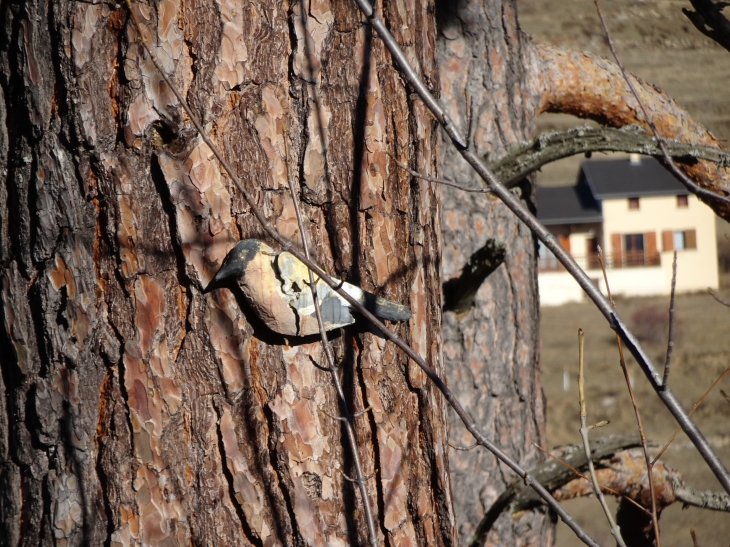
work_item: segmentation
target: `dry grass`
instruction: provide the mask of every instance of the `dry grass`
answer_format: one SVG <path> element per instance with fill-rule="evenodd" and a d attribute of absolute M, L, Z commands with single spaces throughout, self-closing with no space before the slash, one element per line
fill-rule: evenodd
<path fill-rule="evenodd" d="M 551 445 L 579 442 L 577 391 L 577 329 L 582 327 L 586 333 L 586 390 L 588 401 L 589 423 L 609 419 L 611 424 L 591 434 L 598 435 L 636 430 L 635 419 L 619 365 L 614 335 L 603 318 L 590 303 L 543 308 L 541 322 L 541 359 L 543 387 L 547 398 L 548 422 L 548 440 Z M 678 295 L 675 306 L 676 317 L 682 322 L 683 338 L 675 347 L 670 384 L 685 407 L 689 408 L 730 363 L 730 309 L 716 303 L 708 294 Z M 689 527 L 699 530 L 699 541 L 704 547 L 727 546 L 730 535 L 730 515 L 673 506 L 666 510 L 661 519 L 662 543 L 665 547 L 690 544 Z M 730 392 L 730 377 L 726 377 L 695 413 L 695 418 L 726 464 L 730 464 L 730 431 L 727 426 L 730 406 L 719 394 L 719 388 Z M 648 438 L 662 445 L 671 435 L 676 424 L 651 389 L 633 359 L 629 359 L 628 366 L 632 376 Z M 680 434 L 663 458 L 667 463 L 681 471 L 689 484 L 698 489 L 720 489 L 719 484 L 690 446 L 685 436 Z M 603 545 L 614 545 L 597 502 L 572 502 L 568 507 Z M 617 301 L 618 313 L 627 318 L 645 309 L 667 309 L 668 298 L 636 298 Z M 660 339 L 645 346 L 659 368 L 664 364 L 666 333 Z M 557 545 L 580 545 L 570 531 L 560 525 Z M 570 376 L 569 391 L 563 391 L 564 371 Z M 730 291 L 723 291 L 722 295 L 730 297 Z"/>

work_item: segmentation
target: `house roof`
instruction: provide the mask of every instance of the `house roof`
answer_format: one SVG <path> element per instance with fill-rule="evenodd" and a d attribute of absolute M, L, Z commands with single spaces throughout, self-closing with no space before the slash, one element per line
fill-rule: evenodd
<path fill-rule="evenodd" d="M 553 187 L 537 187 L 537 217 L 544 225 L 590 223 L 602 221 L 602 213 L 600 205 L 593 196 L 589 187 L 583 183 L 575 186 Z"/>
<path fill-rule="evenodd" d="M 629 158 L 617 160 L 598 160 L 586 161 L 581 164 L 581 170 L 596 199 L 607 199 L 650 196 L 673 195 L 687 194 L 685 187 L 667 170 L 655 159 L 651 157 L 642 156 L 638 162 L 632 163 Z"/>

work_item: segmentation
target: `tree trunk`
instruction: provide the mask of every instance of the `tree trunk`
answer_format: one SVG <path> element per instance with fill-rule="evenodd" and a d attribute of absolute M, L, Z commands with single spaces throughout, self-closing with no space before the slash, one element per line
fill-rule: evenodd
<path fill-rule="evenodd" d="M 0 400 L 0 543 L 4 545 L 329 545 L 367 542 L 360 493 L 344 475 L 354 475 L 340 423 L 334 389 L 318 342 L 287 340 L 265 331 L 236 294 L 226 289 L 201 294 L 229 249 L 240 238 L 264 236 L 246 204 L 198 136 L 138 42 L 127 8 L 105 2 L 2 2 L 0 113 L 2 310 Z M 285 236 L 298 238 L 293 205 L 287 190 L 288 176 L 301 186 L 302 205 L 317 261 L 333 274 L 411 307 L 414 318 L 394 328 L 441 374 L 439 209 L 438 188 L 414 182 L 387 154 L 435 175 L 438 132 L 421 102 L 413 101 L 384 49 L 350 2 L 222 2 L 164 0 L 133 7 L 158 58 L 271 220 Z M 381 543 L 437 545 L 456 543 L 449 479 L 443 401 L 422 373 L 390 344 L 361 325 L 340 334 L 334 345 L 352 412 L 373 408 L 356 420 L 359 448 Z M 438 89 L 433 8 L 387 3 L 382 14 L 427 82 Z"/>
<path fill-rule="evenodd" d="M 472 308 L 461 313 L 445 313 L 443 322 L 444 358 L 450 385 L 484 432 L 528 469 L 545 459 L 532 443 L 545 446 L 544 401 L 539 378 L 538 355 L 539 316 L 535 241 L 529 230 L 517 220 L 502 203 L 483 194 L 470 194 L 443 186 L 443 271 L 445 280 L 458 275 L 463 264 L 489 241 L 506 251 L 503 265 L 489 276 L 478 291 Z M 476 2 L 442 2 L 438 15 L 442 99 L 449 114 L 462 129 L 472 125 L 471 146 L 491 159 L 502 157 L 511 146 L 530 138 L 539 97 L 530 80 L 534 63 L 531 45 L 517 25 L 515 1 L 486 1 Z M 451 448 L 450 459 L 457 523 L 462 542 L 468 541 L 482 517 L 515 475 L 484 450 L 458 451 Z M 515 519 L 505 511 L 492 529 L 487 543 L 497 545 L 550 545 L 553 540 L 552 518 L 546 511 L 536 510 Z M 450 143 L 444 142 L 441 149 L 442 176 L 473 187 L 483 184 Z M 469 446 L 474 442 L 454 412 L 449 412 L 449 436 L 453 445 Z M 534 212 L 532 188 L 526 181 L 515 189 Z"/>

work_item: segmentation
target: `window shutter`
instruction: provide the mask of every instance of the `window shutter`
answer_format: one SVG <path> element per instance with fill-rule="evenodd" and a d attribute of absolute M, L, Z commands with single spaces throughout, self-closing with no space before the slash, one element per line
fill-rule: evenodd
<path fill-rule="evenodd" d="M 619 234 L 612 234 L 611 236 L 611 240 L 612 252 L 615 253 L 620 253 L 621 251 L 621 235 Z"/>
<path fill-rule="evenodd" d="M 611 234 L 611 249 L 612 247 L 611 262 L 612 262 L 611 266 L 615 268 L 620 268 L 622 265 L 622 248 L 621 239 L 622 239 L 620 234 Z"/>
<path fill-rule="evenodd" d="M 696 234 L 696 230 L 692 229 L 693 230 L 688 230 L 684 232 L 685 234 L 685 249 L 696 249 L 697 247 Z"/>
<path fill-rule="evenodd" d="M 673 235 L 673 231 L 666 230 L 662 232 L 662 247 L 663 251 L 670 251 L 674 250 L 673 240 L 674 241 Z"/>
<path fill-rule="evenodd" d="M 657 253 L 657 243 L 656 232 L 649 232 L 645 234 L 645 250 L 646 256 L 650 257 L 654 257 Z"/>

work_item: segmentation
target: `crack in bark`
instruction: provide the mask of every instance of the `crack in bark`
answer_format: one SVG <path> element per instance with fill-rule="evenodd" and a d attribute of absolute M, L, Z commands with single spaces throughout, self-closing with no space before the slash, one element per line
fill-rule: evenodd
<path fill-rule="evenodd" d="M 214 396 L 213 405 L 218 419 L 216 425 L 216 429 L 218 440 L 218 451 L 220 462 L 220 466 L 228 484 L 228 493 L 230 501 L 236 512 L 244 534 L 247 540 L 252 544 L 258 547 L 263 547 L 263 542 L 259 536 L 254 533 L 246 518 L 243 506 L 236 494 L 233 475 L 226 462 L 227 458 L 221 428 L 222 411 Z"/>
<path fill-rule="evenodd" d="M 305 547 L 306 543 L 299 529 L 297 518 L 293 518 L 295 514 L 293 502 L 290 493 L 294 488 L 290 478 L 286 476 L 288 468 L 285 455 L 280 453 L 276 447 L 278 439 L 282 432 L 276 425 L 274 414 L 268 406 L 261 407 L 268 424 L 269 436 L 269 456 L 271 468 L 275 477 L 287 509 L 293 542 L 291 543 L 297 547 Z"/>
<path fill-rule="evenodd" d="M 355 362 L 355 354 L 353 348 L 354 344 L 360 340 L 354 335 L 352 335 L 352 344 L 345 344 L 346 357 L 345 362 L 350 363 L 355 374 L 352 375 L 353 379 L 353 390 L 356 384 L 358 386 L 364 409 L 370 407 L 370 402 L 367 396 L 368 386 L 363 373 L 363 369 L 361 361 L 362 351 L 362 346 L 360 346 L 357 356 L 357 362 Z M 377 435 L 378 427 L 372 412 L 367 412 L 370 433 L 369 438 L 369 442 L 372 452 L 372 461 L 375 469 L 383 469 L 380 464 L 381 460 L 380 449 Z M 379 516 L 385 515 L 385 498 L 383 487 L 382 480 L 375 480 L 375 490 L 378 509 L 377 514 Z M 389 531 L 385 527 L 384 518 L 380 517 L 375 519 L 382 535 L 386 546 L 391 546 L 391 539 Z M 350 521 L 349 514 L 353 514 L 349 512 L 347 520 L 349 524 Z M 346 496 L 344 501 L 348 502 L 349 498 Z M 365 443 L 358 443 L 364 447 Z M 361 427 L 358 432 L 362 433 Z"/>

